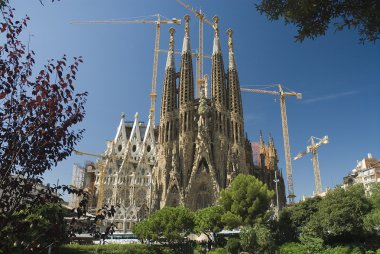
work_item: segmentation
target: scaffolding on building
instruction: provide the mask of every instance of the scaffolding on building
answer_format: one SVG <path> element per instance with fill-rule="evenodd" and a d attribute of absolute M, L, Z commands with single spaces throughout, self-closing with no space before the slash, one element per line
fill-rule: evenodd
<path fill-rule="evenodd" d="M 84 182 L 85 168 L 81 166 L 78 164 L 74 164 L 72 172 L 72 178 L 71 187 L 75 188 L 76 189 L 83 189 L 84 185 Z M 73 208 L 79 206 L 79 203 L 82 197 L 77 195 L 77 194 L 72 193 L 70 198 L 69 205 L 69 206 Z"/>

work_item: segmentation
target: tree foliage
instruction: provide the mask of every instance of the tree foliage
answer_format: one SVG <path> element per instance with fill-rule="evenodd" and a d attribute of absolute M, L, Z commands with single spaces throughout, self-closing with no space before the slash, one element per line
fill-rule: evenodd
<path fill-rule="evenodd" d="M 269 228 L 264 225 L 265 224 L 259 223 L 255 223 L 254 227 L 249 226 L 243 227 L 240 234 L 241 241 L 240 242 L 243 250 L 253 253 L 271 253 L 275 249 L 275 245 L 272 234 Z"/>
<path fill-rule="evenodd" d="M 221 217 L 221 221 L 224 226 L 228 229 L 233 229 L 238 228 L 241 224 L 242 226 L 242 218 L 238 215 L 234 214 L 230 211 L 226 211 Z"/>
<path fill-rule="evenodd" d="M 330 26 L 334 26 L 337 32 L 344 29 L 353 29 L 358 30 L 361 42 L 369 41 L 374 42 L 379 39 L 380 31 L 380 2 L 377 0 L 364 0 L 360 1 L 354 0 L 346 0 L 340 1 L 336 0 L 330 1 L 323 1 L 309 0 L 305 1 L 291 0 L 262 0 L 256 7 L 259 12 L 266 15 L 268 19 L 272 21 L 284 18 L 285 24 L 295 24 L 299 32 L 295 37 L 297 41 L 301 42 L 306 38 L 315 38 L 319 36 L 324 35 Z"/>
<path fill-rule="evenodd" d="M 3 240 L 14 244 L 11 249 L 11 253 L 25 253 L 25 250 L 29 250 L 26 252 L 34 252 L 43 251 L 44 248 L 52 243 L 63 243 L 67 238 L 66 229 L 66 225 L 64 221 L 64 212 L 62 207 L 58 204 L 41 204 L 43 205 L 36 206 L 29 209 L 23 209 L 12 214 L 11 220 L 18 223 L 8 224 L 0 231 L 7 237 Z"/>
<path fill-rule="evenodd" d="M 280 243 L 297 240 L 300 234 L 303 227 L 308 223 L 310 219 L 318 210 L 318 206 L 321 200 L 321 197 L 317 196 L 305 200 L 288 207 L 284 208 L 280 214 L 279 219 L 276 225 L 276 240 Z"/>
<path fill-rule="evenodd" d="M 209 239 L 211 241 L 213 237 L 212 238 L 211 234 L 214 235 L 223 229 L 222 216 L 224 212 L 224 211 L 223 207 L 216 205 L 217 206 L 213 206 L 201 209 L 195 212 L 195 227 L 194 229 L 196 233 L 201 234 L 199 233 L 204 233 Z"/>
<path fill-rule="evenodd" d="M 369 214 L 368 213 L 364 219 L 364 224 L 366 229 L 370 232 L 374 232 L 378 234 L 380 233 L 380 183 L 374 183 L 370 185 L 369 197 L 369 201 L 370 201 L 373 207 L 373 209 Z"/>
<path fill-rule="evenodd" d="M 221 192 L 220 200 L 219 201 L 226 211 L 230 211 L 231 213 L 241 217 L 244 224 L 248 225 L 252 225 L 257 217 L 263 214 L 267 211 L 269 207 L 270 201 L 274 194 L 274 192 L 269 190 L 265 184 L 253 176 L 249 175 L 239 174 L 232 182 L 229 188 L 226 189 Z"/>
<path fill-rule="evenodd" d="M 189 210 L 183 207 L 166 207 L 157 211 L 150 216 L 145 220 L 138 223 L 134 226 L 133 231 L 138 237 L 140 240 L 145 241 L 143 240 L 153 241 L 166 242 L 172 245 L 183 242 L 185 237 L 193 231 L 195 223 L 194 222 L 194 214 Z"/>
<path fill-rule="evenodd" d="M 362 185 L 354 185 L 346 190 L 341 188 L 335 189 L 327 194 L 325 198 L 322 199 L 318 206 L 318 211 L 313 215 L 308 223 L 303 228 L 303 233 L 323 239 L 327 243 L 331 243 L 348 242 L 363 239 L 365 239 L 366 233 L 364 226 L 364 218 L 372 209 L 371 205 L 365 195 L 364 189 Z"/>
<path fill-rule="evenodd" d="M 82 57 L 74 58 L 73 63 L 69 63 L 66 56 L 56 61 L 50 59 L 39 72 L 34 61 L 35 53 L 22 43 L 20 37 L 29 20 L 28 16 L 19 21 L 14 19 L 13 9 L 4 5 L 1 9 L 0 35 L 1 39 L 0 50 L 0 238 L 4 240 L 0 242 L 1 249 L 8 251 L 10 247 L 14 245 L 13 239 L 21 239 L 22 235 L 17 235 L 19 231 L 15 230 L 11 233 L 7 233 L 3 230 L 9 227 L 18 228 L 23 226 L 22 220 L 16 219 L 43 204 L 51 202 L 58 202 L 60 199 L 56 192 L 59 188 L 70 189 L 66 186 L 42 187 L 42 174 L 70 155 L 78 141 L 82 138 L 83 130 L 75 129 L 76 125 L 84 119 L 84 107 L 87 93 L 75 93 L 74 84 L 79 66 L 82 61 Z M 34 239 L 19 248 L 30 248 L 26 251 L 35 250 L 39 242 Z"/>

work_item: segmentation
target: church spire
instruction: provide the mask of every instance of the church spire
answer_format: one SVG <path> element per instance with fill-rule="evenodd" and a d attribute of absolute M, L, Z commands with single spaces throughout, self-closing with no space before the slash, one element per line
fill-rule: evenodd
<path fill-rule="evenodd" d="M 218 16 L 214 16 L 213 18 L 214 22 L 213 29 L 214 27 L 214 38 L 213 51 L 213 55 L 221 52 L 220 40 L 219 35 L 219 28 L 218 26 L 219 18 Z"/>
<path fill-rule="evenodd" d="M 190 42 L 189 27 L 189 23 L 190 17 L 189 15 L 185 15 L 184 20 L 185 18 L 185 34 L 183 42 L 182 53 L 183 55 L 185 52 L 189 52 L 191 51 Z"/>
<path fill-rule="evenodd" d="M 169 31 L 170 35 L 169 42 L 169 49 L 167 59 L 166 65 L 166 69 L 170 68 L 175 68 L 174 53 L 174 36 L 175 30 L 174 28 L 170 28 Z"/>
<path fill-rule="evenodd" d="M 174 56 L 174 35 L 175 31 L 172 27 L 169 30 L 170 35 L 169 44 L 169 50 L 167 58 L 162 95 L 161 114 L 160 121 L 159 136 L 160 142 L 165 142 L 170 141 L 173 137 L 171 130 L 175 128 L 175 121 L 172 116 L 172 112 L 174 112 L 177 108 L 177 102 L 176 79 L 176 74 Z"/>
<path fill-rule="evenodd" d="M 192 107 L 194 99 L 194 88 L 193 71 L 191 49 L 190 45 L 189 22 L 191 16 L 187 15 L 184 17 L 185 21 L 185 34 L 183 42 L 181 61 L 180 78 L 179 96 L 180 118 L 180 129 L 182 132 L 191 131 L 193 127 L 193 118 Z"/>
<path fill-rule="evenodd" d="M 233 41 L 232 37 L 233 31 L 230 27 L 227 31 L 228 36 L 228 40 L 229 56 L 229 69 L 236 69 L 236 65 L 234 56 L 233 45 Z"/>
<path fill-rule="evenodd" d="M 180 81 L 180 105 L 188 104 L 193 102 L 194 98 L 193 72 L 192 59 L 190 44 L 189 29 L 189 22 L 190 18 L 188 14 L 184 17 L 185 21 L 185 34 L 183 42 L 181 62 Z"/>
<path fill-rule="evenodd" d="M 274 141 L 272 136 L 270 133 L 269 140 L 269 151 L 270 157 L 275 157 L 275 152 Z"/>
<path fill-rule="evenodd" d="M 260 154 L 265 154 L 265 146 L 262 134 L 262 130 L 260 130 L 260 148 L 259 146 L 260 150 Z"/>
<path fill-rule="evenodd" d="M 169 32 L 170 34 L 169 45 L 169 49 L 165 71 L 164 83 L 163 88 L 162 96 L 161 115 L 161 119 L 167 112 L 171 112 L 176 109 L 177 105 L 176 92 L 176 76 L 174 56 L 174 37 L 175 29 L 170 28 Z"/>
<path fill-rule="evenodd" d="M 226 97 L 225 78 L 225 74 L 223 61 L 219 37 L 219 29 L 218 25 L 219 19 L 216 15 L 213 19 L 215 23 L 213 24 L 214 30 L 214 41 L 212 59 L 212 98 L 216 106 L 220 108 L 220 110 L 223 108 L 227 108 Z"/>
<path fill-rule="evenodd" d="M 229 100 L 229 106 L 232 113 L 236 113 L 237 114 L 241 117 L 243 116 L 242 109 L 241 95 L 240 88 L 239 80 L 237 71 L 236 66 L 233 48 L 233 43 L 232 36 L 233 32 L 232 29 L 228 29 L 227 32 L 229 38 L 228 39 L 229 57 L 228 78 Z"/>

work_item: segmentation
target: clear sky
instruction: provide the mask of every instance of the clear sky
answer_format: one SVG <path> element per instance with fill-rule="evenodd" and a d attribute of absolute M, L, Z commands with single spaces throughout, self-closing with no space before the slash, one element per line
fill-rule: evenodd
<path fill-rule="evenodd" d="M 303 93 L 303 99 L 299 101 L 292 97 L 286 99 L 292 157 L 306 149 L 310 136 L 322 137 L 329 134 L 330 143 L 319 148 L 319 158 L 323 189 L 339 184 L 347 173 L 355 167 L 357 161 L 371 153 L 380 159 L 380 121 L 379 108 L 380 86 L 380 42 L 361 45 L 356 31 L 328 32 L 326 36 L 313 40 L 307 40 L 300 44 L 294 42 L 296 27 L 279 22 L 270 22 L 256 11 L 254 1 L 186 0 L 189 5 L 202 9 L 210 20 L 215 14 L 220 17 L 221 40 L 225 63 L 227 63 L 227 36 L 224 32 L 230 27 L 234 30 L 234 48 L 241 86 L 281 84 L 295 91 Z M 50 58 L 58 58 L 65 54 L 71 57 L 82 55 L 85 63 L 80 67 L 76 86 L 79 91 L 88 91 L 87 115 L 81 126 L 87 130 L 77 148 L 82 151 L 101 154 L 105 149 L 105 142 L 114 138 L 121 113 L 125 112 L 127 119 L 133 120 L 134 113 L 138 111 L 142 121 L 147 121 L 149 112 L 155 26 L 147 24 L 107 25 L 70 25 L 71 20 L 100 20 L 123 19 L 159 13 L 169 18 L 181 18 L 189 12 L 174 0 L 116 0 L 112 1 L 96 0 L 66 0 L 56 1 L 44 0 L 45 7 L 36 0 L 10 0 L 18 16 L 29 15 L 31 20 L 24 36 L 26 41 L 30 35 L 30 46 L 36 53 L 37 64 L 42 66 Z M 279 99 L 271 95 L 243 93 L 243 106 L 246 131 L 250 140 L 258 141 L 260 128 L 266 137 L 271 133 L 274 137 L 280 160 L 279 165 L 285 174 L 285 169 Z M 311 156 L 293 162 L 294 189 L 298 199 L 313 192 L 314 184 Z M 73 163 L 83 164 L 92 157 L 73 155 L 44 176 L 47 182 L 55 183 L 59 179 L 60 183 L 70 184 Z M 157 92 L 157 121 L 159 113 L 164 67 L 167 55 L 161 54 L 159 59 Z M 192 49 L 196 50 L 198 42 L 198 20 L 191 14 L 191 29 Z M 204 46 L 206 54 L 211 54 L 213 33 L 212 28 L 205 24 Z M 180 51 L 184 32 L 183 25 L 175 26 L 175 49 Z M 168 49 L 169 25 L 162 25 L 160 48 Z M 205 73 L 210 73 L 211 63 L 205 58 Z M 175 64 L 179 70 L 179 56 Z"/>

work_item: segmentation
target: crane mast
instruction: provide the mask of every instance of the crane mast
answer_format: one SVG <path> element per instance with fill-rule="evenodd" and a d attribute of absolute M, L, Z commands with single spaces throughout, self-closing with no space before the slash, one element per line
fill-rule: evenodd
<path fill-rule="evenodd" d="M 181 20 L 176 18 L 164 20 L 162 19 L 160 14 L 155 14 L 156 20 L 115 20 L 93 21 L 76 21 L 70 22 L 76 24 L 156 24 L 155 40 L 154 53 L 153 65 L 152 82 L 151 87 L 152 87 L 150 95 L 150 112 L 152 116 L 152 120 L 153 126 L 155 126 L 155 122 L 156 100 L 157 94 L 156 90 L 157 84 L 158 59 L 159 47 L 160 34 L 161 24 L 174 24 L 178 25 L 181 24 Z"/>
<path fill-rule="evenodd" d="M 269 94 L 276 95 L 280 97 L 280 103 L 281 115 L 283 135 L 285 156 L 286 170 L 288 190 L 288 197 L 290 203 L 294 203 L 294 198 L 295 198 L 293 182 L 292 170 L 291 157 L 289 137 L 287 118 L 286 110 L 285 97 L 290 96 L 294 96 L 298 99 L 302 99 L 302 94 L 294 92 L 284 92 L 281 84 L 277 84 L 278 91 L 271 91 L 259 89 L 241 88 L 241 91 Z"/>
<path fill-rule="evenodd" d="M 319 164 L 318 153 L 315 151 L 313 151 L 312 154 L 312 160 L 314 173 L 315 181 L 316 194 L 318 194 L 322 193 L 322 186 L 320 174 L 320 169 Z"/>
<path fill-rule="evenodd" d="M 150 113 L 152 118 L 151 120 L 153 124 L 154 128 L 155 126 L 155 112 L 156 106 L 155 106 L 157 94 L 156 89 L 157 80 L 158 62 L 159 45 L 160 33 L 160 26 L 161 24 L 159 15 L 157 15 L 158 21 L 157 19 L 156 28 L 155 40 L 154 55 L 152 77 L 152 88 L 150 96 L 150 100 L 151 104 L 150 109 Z"/>
<path fill-rule="evenodd" d="M 290 147 L 289 136 L 287 120 L 286 106 L 285 101 L 285 97 L 281 86 L 279 83 L 280 102 L 282 125 L 283 134 L 284 146 L 285 155 L 286 169 L 288 188 L 288 195 L 290 202 L 290 203 L 294 203 L 295 194 L 294 193 L 293 179 L 292 172 L 291 156 Z"/>
<path fill-rule="evenodd" d="M 311 141 L 311 145 L 307 147 L 306 151 L 301 152 L 293 159 L 295 160 L 299 159 L 310 152 L 312 155 L 312 159 L 314 175 L 315 185 L 315 192 L 317 195 L 322 193 L 322 186 L 320 174 L 320 169 L 318 155 L 317 149 L 323 144 L 328 144 L 329 140 L 327 135 L 321 139 L 311 136 L 310 141 Z M 320 141 L 317 143 L 314 141 L 316 140 Z"/>

